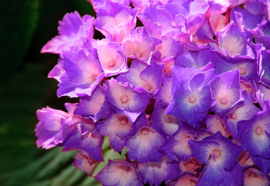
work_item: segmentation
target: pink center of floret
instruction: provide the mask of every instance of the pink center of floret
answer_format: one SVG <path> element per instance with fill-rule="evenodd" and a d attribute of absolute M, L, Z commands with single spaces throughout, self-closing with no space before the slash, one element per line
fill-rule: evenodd
<path fill-rule="evenodd" d="M 114 67 L 115 65 L 115 61 L 112 60 L 108 62 L 108 67 Z"/>
<path fill-rule="evenodd" d="M 255 132 L 259 135 L 261 135 L 263 133 L 263 129 L 261 127 L 257 127 L 255 130 Z"/>
<path fill-rule="evenodd" d="M 92 81 L 95 81 L 97 79 L 98 75 L 99 74 L 92 74 L 91 77 Z"/>
<path fill-rule="evenodd" d="M 120 124 L 122 125 L 126 125 L 128 123 L 128 119 L 126 117 L 122 117 L 121 119 L 120 117 Z"/>
<path fill-rule="evenodd" d="M 215 155 L 215 159 L 216 158 L 220 157 L 220 151 L 218 150 L 214 150 L 213 153 Z"/>
<path fill-rule="evenodd" d="M 245 75 L 246 73 L 246 68 L 242 67 L 239 68 L 240 72 L 240 75 Z"/>
<path fill-rule="evenodd" d="M 172 121 L 172 117 L 168 115 L 165 115 L 164 119 L 166 123 L 170 123 Z"/>
<path fill-rule="evenodd" d="M 197 100 L 197 98 L 193 95 L 191 95 L 191 97 L 190 95 L 188 99 L 190 103 L 194 104 Z"/>
<path fill-rule="evenodd" d="M 192 137 L 188 135 L 187 138 L 187 140 L 192 140 L 193 138 Z"/>
<path fill-rule="evenodd" d="M 227 103 L 227 99 L 228 98 L 224 97 L 220 99 L 220 103 L 224 105 Z"/>
<path fill-rule="evenodd" d="M 152 90 L 151 84 L 150 86 L 147 82 L 144 84 L 144 86 L 145 90 L 150 91 Z"/>
<path fill-rule="evenodd" d="M 121 102 L 123 103 L 127 103 L 128 101 L 128 96 L 125 95 L 121 97 Z"/>
<path fill-rule="evenodd" d="M 149 129 L 145 128 L 144 127 L 141 131 L 142 134 L 147 135 L 149 133 Z"/>

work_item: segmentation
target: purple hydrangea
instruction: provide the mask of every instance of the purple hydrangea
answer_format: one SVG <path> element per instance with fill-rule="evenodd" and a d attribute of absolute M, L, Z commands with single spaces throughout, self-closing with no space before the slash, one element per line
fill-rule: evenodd
<path fill-rule="evenodd" d="M 93 177 L 104 186 L 123 186 L 128 185 L 139 186 L 147 184 L 157 186 L 163 184 L 170 186 L 222 186 L 229 185 L 240 186 L 269 185 L 270 163 L 270 62 L 270 22 L 270 3 L 265 1 L 241 0 L 182 0 L 87 0 L 92 4 L 96 14 L 96 18 L 86 15 L 82 17 L 76 12 L 66 14 L 58 27 L 59 35 L 55 37 L 42 48 L 41 52 L 59 54 L 59 60 L 47 77 L 56 79 L 59 83 L 58 97 L 65 96 L 78 99 L 75 104 L 65 103 L 68 113 L 48 107 L 37 111 L 38 123 L 36 127 L 37 146 L 47 149 L 57 146 L 62 148 L 62 152 L 76 150 L 73 165 L 79 170 Z M 105 38 L 94 38 L 94 29 L 101 32 Z M 120 156 L 111 156 L 110 152 Z"/>

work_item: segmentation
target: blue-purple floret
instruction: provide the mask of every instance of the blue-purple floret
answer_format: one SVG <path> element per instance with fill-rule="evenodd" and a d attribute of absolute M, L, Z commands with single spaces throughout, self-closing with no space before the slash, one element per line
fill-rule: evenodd
<path fill-rule="evenodd" d="M 73 164 L 76 168 L 87 173 L 105 186 L 140 186 L 146 184 L 157 186 L 161 184 L 172 186 L 178 185 L 191 186 L 233 186 L 269 185 L 270 161 L 270 23 L 270 3 L 265 1 L 242 0 L 238 1 L 202 0 L 88 0 L 96 13 L 96 18 L 88 15 L 81 17 L 77 11 L 65 15 L 58 28 L 59 34 L 51 40 L 42 48 L 41 52 L 59 54 L 59 60 L 47 77 L 56 79 L 58 83 L 57 97 L 66 96 L 79 99 L 74 104 L 66 103 L 66 112 L 47 107 L 37 111 L 38 123 L 36 127 L 37 146 L 49 149 L 56 146 L 61 147 L 63 152 L 74 150 L 78 151 Z M 96 29 L 105 37 L 97 39 L 94 35 Z M 107 156 L 114 153 L 113 157 Z"/>

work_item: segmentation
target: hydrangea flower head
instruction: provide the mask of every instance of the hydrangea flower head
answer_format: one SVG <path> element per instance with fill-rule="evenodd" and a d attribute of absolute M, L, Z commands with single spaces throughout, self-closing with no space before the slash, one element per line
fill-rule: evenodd
<path fill-rule="evenodd" d="M 65 15 L 58 28 L 59 34 L 45 45 L 41 52 L 59 54 L 59 60 L 47 77 L 56 79 L 59 83 L 57 97 L 66 96 L 75 99 L 73 104 L 65 103 L 68 113 L 48 107 L 37 111 L 38 123 L 36 127 L 37 146 L 47 149 L 58 146 L 64 151 L 77 151 L 73 164 L 75 168 L 87 174 L 105 186 L 147 185 L 190 186 L 238 186 L 269 185 L 270 163 L 270 70 L 269 66 L 270 52 L 270 22 L 270 3 L 266 1 L 240 0 L 180 0 L 88 0 L 93 6 L 97 18 L 86 15 L 81 17 L 77 11 Z M 103 37 L 99 38 L 95 31 L 100 31 Z"/>

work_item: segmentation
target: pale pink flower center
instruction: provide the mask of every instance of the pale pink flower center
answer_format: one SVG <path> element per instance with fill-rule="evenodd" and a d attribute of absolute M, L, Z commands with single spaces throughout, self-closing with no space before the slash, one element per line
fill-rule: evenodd
<path fill-rule="evenodd" d="M 149 133 L 149 129 L 145 128 L 143 128 L 141 132 L 142 134 L 147 135 Z"/>
<path fill-rule="evenodd" d="M 172 117 L 168 115 L 167 114 L 164 118 L 165 122 L 170 123 L 172 121 Z"/>
<path fill-rule="evenodd" d="M 151 84 L 150 86 L 147 82 L 144 84 L 144 86 L 145 90 L 150 91 L 152 90 Z"/>
<path fill-rule="evenodd" d="M 121 125 L 126 125 L 128 123 L 128 119 L 125 117 L 121 118 L 120 121 Z"/>
<path fill-rule="evenodd" d="M 261 135 L 263 133 L 263 129 L 261 127 L 257 127 L 255 130 L 258 135 Z"/>
<path fill-rule="evenodd" d="M 224 97 L 220 99 L 220 103 L 225 105 L 227 103 L 227 99 L 228 98 Z"/>
<path fill-rule="evenodd" d="M 128 101 L 128 96 L 125 95 L 121 97 L 121 102 L 123 103 L 127 103 Z"/>
<path fill-rule="evenodd" d="M 99 74 L 92 74 L 91 78 L 93 82 L 94 81 L 97 79 L 98 75 Z"/>
<path fill-rule="evenodd" d="M 191 97 L 190 95 L 188 99 L 190 103 L 194 103 L 198 100 L 197 99 L 194 95 L 191 95 Z"/>
<path fill-rule="evenodd" d="M 246 73 L 246 68 L 242 67 L 240 67 L 239 70 L 240 71 L 240 75 L 245 75 Z"/>
<path fill-rule="evenodd" d="M 215 156 L 215 158 L 218 158 L 220 155 L 220 151 L 218 150 L 214 150 L 213 153 Z"/>
<path fill-rule="evenodd" d="M 112 60 L 108 62 L 108 66 L 110 67 L 114 67 L 115 65 L 115 61 Z"/>

